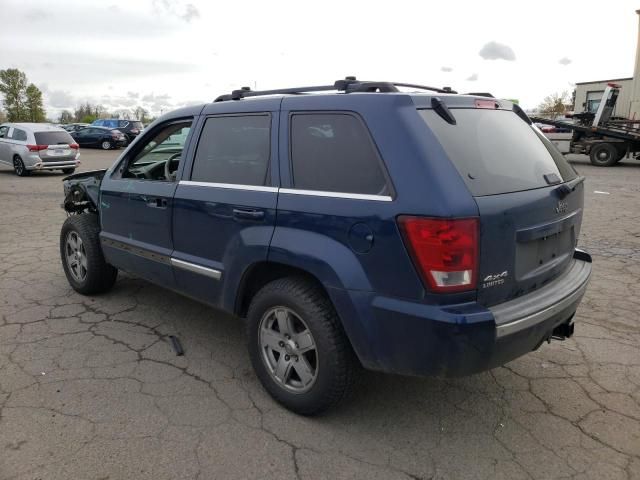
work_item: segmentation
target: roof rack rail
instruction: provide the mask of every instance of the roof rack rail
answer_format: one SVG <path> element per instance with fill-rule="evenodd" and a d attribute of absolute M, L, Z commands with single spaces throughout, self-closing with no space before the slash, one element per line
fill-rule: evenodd
<path fill-rule="evenodd" d="M 439 88 L 431 87 L 413 84 L 393 82 L 359 81 L 353 76 L 349 76 L 342 80 L 338 80 L 332 85 L 313 86 L 254 91 L 247 87 L 243 87 L 238 90 L 233 90 L 231 94 L 226 94 L 218 96 L 215 100 L 215 102 L 234 100 L 250 97 L 283 94 L 300 94 L 325 91 L 341 91 L 345 93 L 366 92 L 399 92 L 398 87 L 406 87 L 432 91 L 440 93 L 450 93 L 454 94 L 458 93 L 449 87 Z"/>

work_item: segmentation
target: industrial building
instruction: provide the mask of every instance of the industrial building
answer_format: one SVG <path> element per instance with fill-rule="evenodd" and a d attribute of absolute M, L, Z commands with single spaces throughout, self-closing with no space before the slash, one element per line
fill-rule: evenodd
<path fill-rule="evenodd" d="M 613 114 L 614 116 L 630 118 L 631 100 L 633 78 L 623 78 L 607 80 L 583 82 L 576 83 L 574 113 L 578 113 L 587 112 L 596 113 L 607 84 L 612 83 L 622 86 L 621 88 Z"/>
<path fill-rule="evenodd" d="M 587 111 L 595 113 L 599 105 L 604 90 L 608 83 L 614 83 L 621 86 L 620 92 L 613 115 L 629 119 L 640 120 L 640 24 L 636 52 L 633 77 L 598 81 L 580 82 L 576 83 L 576 87 L 574 107 L 574 113 L 579 113 Z M 636 14 L 638 14 L 640 23 L 640 10 L 636 10 Z"/>

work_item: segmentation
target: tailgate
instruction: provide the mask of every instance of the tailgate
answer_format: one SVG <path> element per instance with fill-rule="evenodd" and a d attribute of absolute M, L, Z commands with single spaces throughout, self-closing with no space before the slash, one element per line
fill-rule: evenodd
<path fill-rule="evenodd" d="M 35 132 L 34 135 L 38 148 L 38 152 L 41 159 L 45 162 L 75 160 L 77 149 L 70 147 L 76 143 L 67 131 L 61 130 L 57 131 Z"/>
<path fill-rule="evenodd" d="M 434 110 L 421 110 L 420 114 L 436 136 L 478 205 L 480 230 L 478 284 L 478 302 L 488 306 L 498 304 L 535 290 L 558 276 L 569 266 L 580 230 L 583 202 L 583 185 L 575 172 L 555 146 L 536 128 L 497 101 L 484 99 L 474 101 L 478 108 L 451 108 L 449 113 L 453 118 Z"/>
<path fill-rule="evenodd" d="M 503 302 L 535 290 L 560 275 L 570 264 L 580 231 L 582 216 L 583 184 L 561 200 L 556 192 L 558 187 L 554 187 L 476 198 L 480 214 L 480 255 L 478 297 L 479 302 L 488 306 Z"/>

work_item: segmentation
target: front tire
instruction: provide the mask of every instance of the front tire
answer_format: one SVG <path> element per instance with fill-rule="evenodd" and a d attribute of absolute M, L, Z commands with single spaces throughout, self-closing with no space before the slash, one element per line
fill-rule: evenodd
<path fill-rule="evenodd" d="M 109 150 L 113 148 L 113 146 L 111 142 L 107 140 L 105 140 L 101 142 L 101 148 L 104 150 Z"/>
<path fill-rule="evenodd" d="M 263 287 L 252 299 L 248 312 L 248 348 L 253 367 L 261 383 L 274 399 L 293 412 L 303 415 L 315 415 L 323 412 L 337 404 L 348 395 L 354 382 L 357 362 L 348 340 L 333 306 L 322 290 L 314 284 L 303 278 L 290 277 L 276 280 Z"/>
<path fill-rule="evenodd" d="M 590 156 L 590 160 L 593 165 L 603 167 L 615 165 L 620 159 L 618 151 L 614 146 L 609 143 L 598 143 L 591 148 Z"/>
<path fill-rule="evenodd" d="M 31 171 L 26 169 L 26 168 L 22 159 L 17 155 L 16 155 L 13 160 L 14 171 L 18 176 L 23 177 L 29 176 L 31 173 Z"/>
<path fill-rule="evenodd" d="M 60 238 L 60 253 L 65 274 L 70 285 L 79 293 L 88 295 L 106 292 L 114 285 L 118 272 L 116 268 L 105 262 L 99 240 L 99 228 L 97 214 L 85 214 L 69 216 L 62 226 Z"/>
<path fill-rule="evenodd" d="M 75 172 L 75 168 L 65 168 L 67 169 L 62 169 L 63 174 L 69 175 L 74 173 Z"/>

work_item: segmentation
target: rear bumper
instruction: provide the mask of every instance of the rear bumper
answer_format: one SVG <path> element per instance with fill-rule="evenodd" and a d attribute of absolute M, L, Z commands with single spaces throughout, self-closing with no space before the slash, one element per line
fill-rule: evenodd
<path fill-rule="evenodd" d="M 438 306 L 421 304 L 362 292 L 346 292 L 345 296 L 336 291 L 330 292 L 354 348 L 365 368 L 393 373 L 413 375 L 462 376 L 487 370 L 504 364 L 537 348 L 545 340 L 550 338 L 554 329 L 560 325 L 570 323 L 586 290 L 591 272 L 591 257 L 584 252 L 576 251 L 570 267 L 559 277 L 534 292 L 502 304 L 486 308 L 474 302 L 460 305 Z"/>
<path fill-rule="evenodd" d="M 64 161 L 39 161 L 30 166 L 25 165 L 26 170 L 56 170 L 70 168 L 77 168 L 80 164 L 80 160 L 66 160 Z"/>

